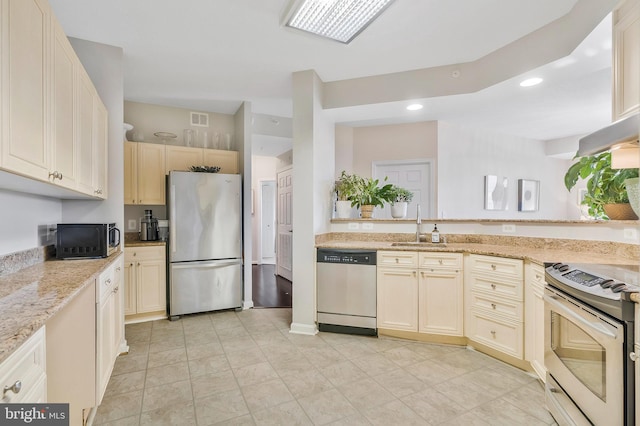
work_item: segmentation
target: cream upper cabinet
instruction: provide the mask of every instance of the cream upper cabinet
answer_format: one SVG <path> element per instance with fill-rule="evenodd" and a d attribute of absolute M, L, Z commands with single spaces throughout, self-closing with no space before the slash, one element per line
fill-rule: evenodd
<path fill-rule="evenodd" d="M 107 166 L 107 121 L 106 110 L 100 101 L 94 86 L 45 0 L 0 0 L 2 9 L 1 34 L 2 49 L 0 67 L 0 85 L 2 109 L 0 143 L 0 169 L 41 181 L 45 181 L 96 198 L 106 198 Z"/>
<path fill-rule="evenodd" d="M 124 142 L 124 204 L 137 204 L 138 196 L 137 155 L 137 151 L 138 143 L 134 142 L 128 142 Z"/>
<path fill-rule="evenodd" d="M 1 35 L 2 51 L 1 90 L 2 114 L 1 156 L 0 167 L 12 172 L 44 181 L 48 180 L 51 162 L 49 144 L 48 124 L 50 109 L 48 105 L 51 79 L 47 72 L 50 68 L 50 11 L 48 3 L 44 0 L 2 0 L 1 5 L 2 10 Z"/>
<path fill-rule="evenodd" d="M 106 108 L 96 93 L 93 99 L 93 124 L 92 141 L 94 154 L 92 158 L 92 172 L 93 192 L 98 198 L 107 199 L 107 187 L 108 151 L 107 129 L 108 123 L 108 114 Z"/>
<path fill-rule="evenodd" d="M 204 165 L 209 166 L 218 166 L 221 168 L 219 172 L 229 174 L 236 174 L 239 172 L 238 157 L 238 151 L 232 151 L 220 150 L 204 149 Z"/>
<path fill-rule="evenodd" d="M 136 203 L 125 203 L 128 204 L 165 205 L 165 149 L 164 145 L 144 143 L 137 143 L 137 149 L 136 162 L 137 192 L 138 198 Z"/>
<path fill-rule="evenodd" d="M 165 173 L 167 174 L 171 171 L 189 171 L 192 166 L 198 166 L 203 165 L 203 148 L 196 148 L 180 146 L 175 146 L 167 145 L 165 153 Z"/>
<path fill-rule="evenodd" d="M 76 189 L 77 183 L 78 154 L 76 132 L 76 120 L 74 108 L 74 96 L 76 92 L 75 83 L 77 70 L 77 58 L 64 32 L 56 20 L 52 20 L 53 34 L 52 59 L 52 101 L 51 120 L 52 126 L 51 133 L 52 165 L 53 175 L 51 179 L 59 185 L 72 189 Z"/>
<path fill-rule="evenodd" d="M 640 0 L 625 0 L 613 13 L 613 122 L 639 112 L 640 111 Z"/>
<path fill-rule="evenodd" d="M 546 369 L 544 363 L 544 299 L 544 285 L 545 287 L 544 269 L 541 265 L 525 262 L 525 271 L 525 359 L 530 362 L 531 366 L 538 376 L 541 381 L 546 382 Z"/>
<path fill-rule="evenodd" d="M 456 253 L 419 253 L 419 296 L 418 301 L 419 323 L 418 332 L 454 336 L 463 336 L 463 323 L 464 313 L 463 295 L 462 254 Z"/>

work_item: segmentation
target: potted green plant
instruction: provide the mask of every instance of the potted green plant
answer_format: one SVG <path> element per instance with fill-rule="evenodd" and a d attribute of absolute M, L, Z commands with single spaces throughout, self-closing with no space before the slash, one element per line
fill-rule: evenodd
<path fill-rule="evenodd" d="M 379 179 L 367 178 L 363 178 L 359 177 L 356 193 L 351 196 L 351 205 L 360 208 L 362 218 L 371 218 L 374 206 L 383 207 L 385 202 L 389 202 L 393 199 L 392 184 L 386 184 L 382 186 L 379 186 Z M 387 177 L 383 180 L 386 181 Z"/>
<path fill-rule="evenodd" d="M 625 180 L 638 177 L 638 169 L 611 169 L 611 152 L 605 152 L 596 155 L 582 157 L 568 169 L 564 179 L 566 188 L 570 190 L 574 187 L 579 179 L 587 179 L 587 191 L 582 203 L 588 207 L 589 215 L 595 219 L 633 220 L 638 218 L 630 207 L 628 195 L 625 186 Z"/>
<path fill-rule="evenodd" d="M 393 218 L 402 218 L 406 217 L 408 204 L 412 201 L 413 197 L 413 193 L 407 189 L 394 185 L 393 185 L 391 190 L 392 194 L 392 198 L 390 202 L 391 206 L 391 214 Z"/>
<path fill-rule="evenodd" d="M 343 170 L 338 181 L 335 181 L 334 190 L 337 196 L 336 207 L 336 217 L 341 219 L 350 218 L 351 214 L 352 203 L 351 199 L 356 193 L 360 184 L 360 177 L 352 174 L 348 174 Z"/>

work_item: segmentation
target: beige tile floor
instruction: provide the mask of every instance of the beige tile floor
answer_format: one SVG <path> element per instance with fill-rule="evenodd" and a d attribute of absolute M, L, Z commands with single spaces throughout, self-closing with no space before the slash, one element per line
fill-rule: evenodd
<path fill-rule="evenodd" d="M 174 322 L 164 320 L 126 326 L 126 335 L 130 348 L 130 354 L 119 357 L 94 423 L 109 425 L 207 425 L 216 424 L 239 425 L 326 425 L 546 425 L 555 423 L 543 407 L 543 387 L 533 377 L 480 353 L 460 347 L 429 344 L 396 339 L 364 337 L 329 333 L 307 336 L 290 334 L 291 309 L 253 309 L 240 312 L 229 311 L 188 316 Z"/>

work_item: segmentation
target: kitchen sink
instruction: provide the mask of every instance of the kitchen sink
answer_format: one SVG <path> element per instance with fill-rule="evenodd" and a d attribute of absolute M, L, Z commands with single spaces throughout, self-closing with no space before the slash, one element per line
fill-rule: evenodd
<path fill-rule="evenodd" d="M 446 247 L 448 243 L 441 243 L 421 242 L 395 242 L 390 245 L 393 247 L 430 247 L 434 248 L 441 247 Z"/>

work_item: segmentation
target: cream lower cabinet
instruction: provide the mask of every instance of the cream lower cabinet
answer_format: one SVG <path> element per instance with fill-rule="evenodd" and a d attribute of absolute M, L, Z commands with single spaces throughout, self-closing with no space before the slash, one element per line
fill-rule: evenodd
<path fill-rule="evenodd" d="M 418 332 L 423 333 L 437 334 L 451 336 L 463 336 L 464 305 L 463 301 L 464 293 L 462 268 L 463 264 L 463 255 L 458 253 L 433 253 L 419 252 L 418 316 L 419 320 Z"/>
<path fill-rule="evenodd" d="M 377 328 L 383 329 L 418 332 L 418 275 L 417 270 L 418 254 L 411 252 L 378 251 L 377 256 Z"/>
<path fill-rule="evenodd" d="M 464 271 L 465 301 L 465 336 L 470 340 L 493 349 L 520 360 L 524 359 L 524 321 L 523 264 L 522 260 L 472 254 L 465 257 Z"/>
<path fill-rule="evenodd" d="M 0 365 L 0 387 L 5 390 L 0 403 L 42 403 L 47 402 L 46 361 L 45 326 L 37 331 L 5 360 Z"/>
<path fill-rule="evenodd" d="M 99 276 L 96 288 L 96 380 L 96 397 L 97 405 L 100 404 L 110 378 L 116 359 L 120 353 L 120 349 L 124 339 L 124 323 L 123 300 L 122 296 L 124 276 L 124 259 L 121 255 L 117 261 Z"/>
<path fill-rule="evenodd" d="M 545 341 L 544 332 L 544 289 L 545 285 L 544 270 L 543 266 L 533 263 L 525 262 L 524 268 L 525 278 L 525 358 L 542 381 L 546 382 L 546 369 L 544 363 L 544 345 Z"/>
<path fill-rule="evenodd" d="M 126 322 L 146 319 L 154 319 L 166 317 L 166 258 L 164 246 L 151 246 L 147 247 L 135 247 L 125 248 L 125 306 L 124 310 Z"/>

